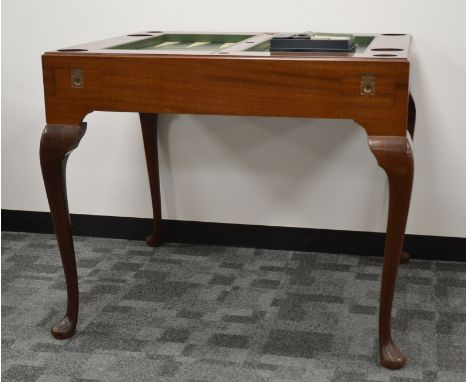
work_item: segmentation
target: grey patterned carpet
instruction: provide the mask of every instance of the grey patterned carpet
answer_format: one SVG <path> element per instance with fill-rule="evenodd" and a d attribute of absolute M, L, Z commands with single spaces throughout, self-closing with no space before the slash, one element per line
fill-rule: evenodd
<path fill-rule="evenodd" d="M 2 381 L 66 382 L 71 381 L 261 381 L 404 382 L 465 381 L 465 264 L 414 260 L 400 268 L 394 313 L 394 338 L 407 355 L 407 367 L 397 371 L 385 370 L 378 365 L 377 338 L 377 314 L 381 259 L 351 256 L 208 246 L 166 244 L 159 248 L 149 248 L 143 242 L 75 237 L 80 280 L 81 302 L 78 329 L 74 338 L 62 341 L 53 339 L 49 332 L 51 324 L 62 317 L 65 309 L 65 294 L 63 274 L 54 236 L 3 232 L 2 240 Z"/>

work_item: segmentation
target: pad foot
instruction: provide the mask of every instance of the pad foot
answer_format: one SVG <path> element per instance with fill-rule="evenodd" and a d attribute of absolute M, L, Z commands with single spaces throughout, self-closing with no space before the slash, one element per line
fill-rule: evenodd
<path fill-rule="evenodd" d="M 402 251 L 400 258 L 400 264 L 405 264 L 409 262 L 411 257 L 411 256 L 408 252 L 404 251 Z"/>
<path fill-rule="evenodd" d="M 53 325 L 51 329 L 51 332 L 54 338 L 59 339 L 66 339 L 71 337 L 74 335 L 76 328 L 76 321 L 72 321 L 69 317 L 65 316 L 62 320 Z"/>
<path fill-rule="evenodd" d="M 406 362 L 406 358 L 404 354 L 391 342 L 382 346 L 380 349 L 380 355 L 381 365 L 389 369 L 399 369 L 404 366 Z"/>
<path fill-rule="evenodd" d="M 157 247 L 161 245 L 162 243 L 162 239 L 161 235 L 157 233 L 153 233 L 146 238 L 146 244 L 149 246 L 153 247 Z"/>

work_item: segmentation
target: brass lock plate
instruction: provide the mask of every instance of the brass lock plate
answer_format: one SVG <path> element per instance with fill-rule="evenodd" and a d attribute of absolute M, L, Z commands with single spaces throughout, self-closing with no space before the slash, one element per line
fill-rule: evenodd
<path fill-rule="evenodd" d="M 84 86 L 83 70 L 82 70 L 78 68 L 74 68 L 72 69 L 71 70 L 71 86 L 74 88 L 83 88 Z"/>
<path fill-rule="evenodd" d="M 375 76 L 366 75 L 361 77 L 360 86 L 360 95 L 367 96 L 371 96 L 375 95 Z"/>

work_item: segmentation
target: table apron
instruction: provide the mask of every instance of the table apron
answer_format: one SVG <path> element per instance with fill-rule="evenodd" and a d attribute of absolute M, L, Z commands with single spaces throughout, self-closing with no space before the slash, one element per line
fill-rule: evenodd
<path fill-rule="evenodd" d="M 43 70 L 47 124 L 79 124 L 88 113 L 95 111 L 108 111 L 185 114 L 230 115 L 353 119 L 364 127 L 370 135 L 406 135 L 409 88 L 409 62 L 400 60 L 390 61 L 346 61 L 235 59 L 188 57 L 146 57 L 62 56 L 44 55 L 43 60 Z M 375 91 L 373 95 L 361 95 L 361 80 L 365 76 L 372 76 L 375 80 Z M 75 86 L 72 80 L 72 72 L 77 69 L 82 72 L 82 86 Z"/>

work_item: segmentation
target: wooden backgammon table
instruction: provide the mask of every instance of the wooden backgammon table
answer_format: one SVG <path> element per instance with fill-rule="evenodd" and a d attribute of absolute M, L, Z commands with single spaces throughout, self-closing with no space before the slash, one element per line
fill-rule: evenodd
<path fill-rule="evenodd" d="M 44 53 L 42 59 L 46 117 L 47 124 L 41 137 L 40 158 L 42 172 L 66 279 L 67 293 L 67 307 L 65 317 L 52 327 L 53 337 L 60 339 L 72 337 L 77 325 L 79 300 L 77 272 L 65 181 L 67 157 L 78 145 L 86 130 L 85 116 L 94 111 L 137 112 L 140 117 L 152 201 L 154 230 L 146 241 L 149 246 L 157 246 L 162 242 L 160 193 L 157 140 L 157 118 L 159 113 L 351 119 L 362 126 L 367 133 L 369 148 L 387 175 L 389 184 L 389 207 L 380 296 L 379 327 L 380 360 L 384 367 L 396 369 L 404 365 L 405 357 L 391 339 L 391 314 L 397 273 L 400 262 L 408 261 L 409 255 L 402 251 L 403 241 L 412 188 L 413 162 L 411 147 L 415 118 L 415 106 L 409 91 L 410 50 L 411 36 L 403 34 L 366 34 L 360 35 L 312 34 L 287 35 L 274 33 L 199 33 L 146 31 Z"/>

